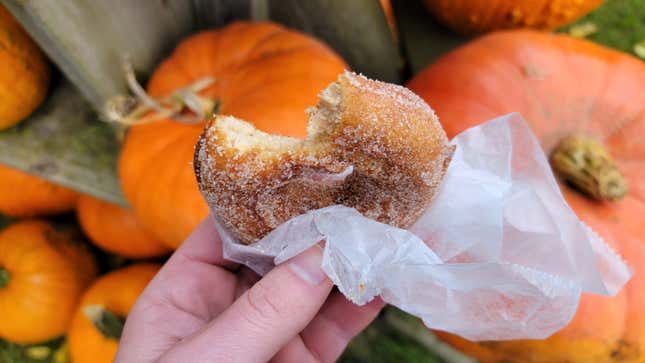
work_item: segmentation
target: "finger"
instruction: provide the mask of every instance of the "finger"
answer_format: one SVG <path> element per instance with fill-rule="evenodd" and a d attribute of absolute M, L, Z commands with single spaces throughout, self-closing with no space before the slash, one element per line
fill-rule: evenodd
<path fill-rule="evenodd" d="M 116 362 L 153 362 L 178 342 L 202 330 L 211 320 L 234 302 L 235 276 L 230 272 L 220 267 L 202 263 L 189 263 L 176 270 L 165 270 L 165 274 L 157 276 L 145 289 L 128 315 L 122 336 Z"/>
<path fill-rule="evenodd" d="M 333 362 L 340 356 L 351 339 L 361 331 L 377 316 L 384 304 L 381 299 L 377 298 L 365 306 L 357 306 L 336 291 L 327 301 L 319 313 L 297 338 L 291 341 L 273 357 L 272 362 L 287 363 L 299 363 L 314 362 L 318 363 Z"/>
<path fill-rule="evenodd" d="M 225 362 L 265 362 L 275 355 L 279 350 L 305 328 L 314 317 L 323 304 L 332 288 L 332 284 L 320 267 L 323 250 L 316 246 L 275 268 L 244 294 L 229 308 L 213 321 L 207 328 L 180 344 L 163 357 L 163 361 L 172 362 L 177 361 L 190 362 L 185 357 L 209 357 L 212 361 Z"/>
<path fill-rule="evenodd" d="M 298 335 L 284 346 L 268 363 L 325 363 L 315 355 L 305 344 L 300 335 Z"/>
<path fill-rule="evenodd" d="M 262 277 L 249 268 L 243 266 L 237 273 L 237 282 L 235 294 L 235 299 L 237 299 L 254 285 L 262 278 Z"/>
<path fill-rule="evenodd" d="M 219 239 L 210 219 L 203 221 L 181 247 L 162 268 L 145 289 L 130 313 L 124 330 L 117 362 L 139 362 L 156 361 L 160 355 L 178 342 L 202 329 L 216 316 L 231 305 L 235 298 L 236 282 L 236 275 L 219 265 L 226 265 L 221 256 Z"/>
<path fill-rule="evenodd" d="M 230 305 L 235 297 L 236 282 L 236 275 L 227 269 L 236 266 L 232 262 L 222 259 L 221 241 L 215 228 L 213 219 L 207 216 L 198 226 L 177 251 L 170 258 L 151 282 L 142 295 L 163 305 L 188 313 L 201 320 L 206 324 Z"/>
<path fill-rule="evenodd" d="M 173 255 L 166 264 L 182 263 L 186 259 L 223 267 L 231 270 L 237 268 L 238 264 L 227 260 L 223 259 L 222 242 L 220 237 L 215 227 L 215 223 L 211 215 L 204 219 Z"/>
<path fill-rule="evenodd" d="M 335 293 L 325 304 L 319 313 L 303 331 L 300 335 L 306 347 L 319 362 L 334 362 L 342 353 L 351 339 L 363 330 L 374 320 L 385 304 L 380 298 L 376 298 L 366 305 L 359 306 L 346 299 L 341 293 Z"/>

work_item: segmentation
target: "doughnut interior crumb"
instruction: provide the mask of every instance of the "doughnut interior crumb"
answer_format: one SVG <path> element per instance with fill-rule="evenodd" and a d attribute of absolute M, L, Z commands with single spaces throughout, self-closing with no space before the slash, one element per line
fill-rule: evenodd
<path fill-rule="evenodd" d="M 285 136 L 270 134 L 257 129 L 250 123 L 232 116 L 219 117 L 215 126 L 225 137 L 221 138 L 221 146 L 236 151 L 241 154 L 254 150 L 258 151 L 258 156 L 269 158 L 286 151 L 294 149 L 298 145 L 302 143 L 302 140 L 295 138 Z"/>
<path fill-rule="evenodd" d="M 243 154 L 252 150 L 257 151 L 258 156 L 264 158 L 271 158 L 278 154 L 292 152 L 304 148 L 316 149 L 317 145 L 322 142 L 329 136 L 329 132 L 334 129 L 339 119 L 342 95 L 338 82 L 334 82 L 321 92 L 318 105 L 305 110 L 309 115 L 307 130 L 307 136 L 305 140 L 280 135 L 270 134 L 257 129 L 250 123 L 232 116 L 223 116 L 218 118 L 217 122 L 214 126 L 224 135 L 221 142 L 221 146 L 233 150 L 237 150 L 237 154 Z"/>
<path fill-rule="evenodd" d="M 332 83 L 324 90 L 320 93 L 318 105 L 307 109 L 309 117 L 307 130 L 308 140 L 315 142 L 329 135 L 329 132 L 335 128 L 339 121 L 340 109 L 342 102 L 342 93 L 338 81 Z"/>

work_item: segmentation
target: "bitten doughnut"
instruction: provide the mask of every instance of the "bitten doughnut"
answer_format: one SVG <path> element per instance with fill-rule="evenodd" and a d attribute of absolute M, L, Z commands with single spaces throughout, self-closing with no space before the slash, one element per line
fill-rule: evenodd
<path fill-rule="evenodd" d="M 353 73 L 346 72 L 321 92 L 317 105 L 309 109 L 308 137 L 304 140 L 268 134 L 256 129 L 249 123 L 230 116 L 216 116 L 209 121 L 197 144 L 194 167 L 200 189 L 210 208 L 241 243 L 248 244 L 255 242 L 282 223 L 309 210 L 340 204 L 353 207 L 367 217 L 402 228 L 410 226 L 434 197 L 452 156 L 453 150 L 432 109 L 416 95 L 404 87 L 371 80 Z"/>

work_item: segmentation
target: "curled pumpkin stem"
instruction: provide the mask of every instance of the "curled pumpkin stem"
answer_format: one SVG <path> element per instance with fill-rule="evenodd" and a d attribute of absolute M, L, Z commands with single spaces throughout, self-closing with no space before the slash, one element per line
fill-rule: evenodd
<path fill-rule="evenodd" d="M 118 95 L 110 99 L 105 105 L 105 113 L 110 120 L 117 123 L 127 125 L 133 125 L 166 119 L 171 119 L 184 123 L 198 123 L 217 111 L 218 102 L 199 95 L 199 92 L 211 86 L 216 80 L 212 77 L 204 77 L 185 87 L 177 89 L 171 94 L 161 98 L 154 98 L 147 94 L 137 80 L 131 63 L 126 59 L 123 64 L 124 72 L 128 87 L 134 96 Z M 190 115 L 184 115 L 186 110 L 192 111 Z"/>
<path fill-rule="evenodd" d="M 627 194 L 628 188 L 626 180 L 616 166 L 615 162 L 604 146 L 593 138 L 583 135 L 575 135 L 563 139 L 556 147 L 550 157 L 551 166 L 558 175 L 586 194 L 598 200 L 619 200 Z"/>
<path fill-rule="evenodd" d="M 114 314 L 101 305 L 86 305 L 82 311 L 83 313 L 101 333 L 105 337 L 117 340 L 121 337 L 125 322 L 125 319 Z"/>

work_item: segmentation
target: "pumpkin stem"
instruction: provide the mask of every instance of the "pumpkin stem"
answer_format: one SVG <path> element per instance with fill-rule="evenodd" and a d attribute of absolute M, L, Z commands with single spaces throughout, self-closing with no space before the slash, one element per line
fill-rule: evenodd
<path fill-rule="evenodd" d="M 105 108 L 105 113 L 110 120 L 121 124 L 132 125 L 161 120 L 170 118 L 176 121 L 184 123 L 199 123 L 219 110 L 219 101 L 200 96 L 198 93 L 212 85 L 216 80 L 212 77 L 204 77 L 185 87 L 177 89 L 169 95 L 158 99 L 149 96 L 137 80 L 132 66 L 126 57 L 123 64 L 124 72 L 128 86 L 134 97 L 122 95 L 118 95 L 107 101 Z M 187 116 L 182 113 L 186 109 L 191 111 L 193 115 Z"/>
<path fill-rule="evenodd" d="M 589 136 L 581 135 L 573 135 L 562 140 L 553 151 L 550 158 L 551 165 L 556 174 L 586 194 L 598 200 L 618 200 L 625 196 L 628 190 L 627 183 L 624 177 L 617 168 L 611 156 L 602 144 Z"/>
<path fill-rule="evenodd" d="M 7 286 L 10 280 L 10 272 L 5 269 L 0 267 L 0 288 L 3 288 Z"/>
<path fill-rule="evenodd" d="M 88 305 L 83 308 L 83 313 L 102 334 L 105 338 L 111 338 L 116 340 L 120 339 L 124 327 L 125 319 L 114 314 L 101 305 Z"/>

